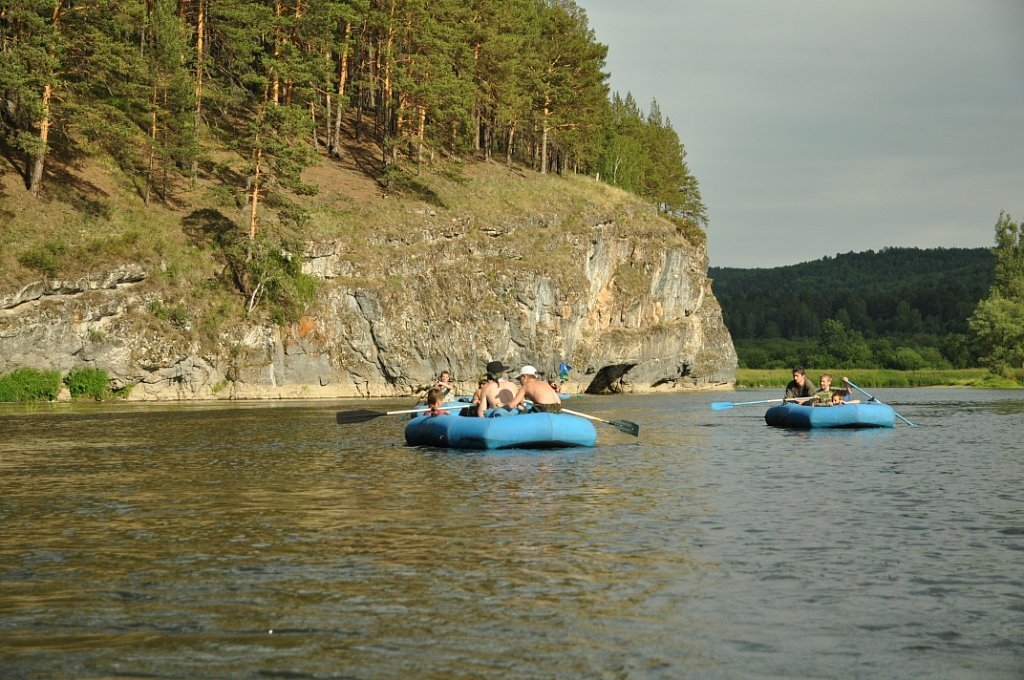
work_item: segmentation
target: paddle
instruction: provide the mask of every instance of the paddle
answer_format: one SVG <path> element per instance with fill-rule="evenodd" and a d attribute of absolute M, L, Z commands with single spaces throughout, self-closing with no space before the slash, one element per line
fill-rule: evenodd
<path fill-rule="evenodd" d="M 343 411 L 337 412 L 336 417 L 336 423 L 340 425 L 362 423 L 383 416 L 413 413 L 425 413 L 427 409 L 416 409 L 400 410 L 384 412 L 368 410 Z M 460 409 L 470 405 L 465 403 L 438 406 L 438 410 L 447 410 Z"/>
<path fill-rule="evenodd" d="M 791 401 L 799 401 L 804 399 L 808 399 L 811 397 L 801 397 L 797 398 L 774 399 L 740 402 L 714 402 L 710 405 L 712 410 L 721 410 L 733 408 L 735 406 L 778 402 Z"/>
<path fill-rule="evenodd" d="M 626 420 L 615 420 L 611 421 L 583 413 L 563 408 L 560 412 L 574 415 L 595 421 L 611 425 L 615 427 L 622 432 L 638 437 L 640 425 L 634 422 Z"/>
<path fill-rule="evenodd" d="M 882 402 L 864 390 L 848 380 L 847 379 L 847 384 L 861 392 L 866 396 L 872 401 L 882 404 Z M 913 427 L 918 427 L 916 425 L 903 416 L 894 410 L 893 411 L 895 415 L 909 425 Z"/>

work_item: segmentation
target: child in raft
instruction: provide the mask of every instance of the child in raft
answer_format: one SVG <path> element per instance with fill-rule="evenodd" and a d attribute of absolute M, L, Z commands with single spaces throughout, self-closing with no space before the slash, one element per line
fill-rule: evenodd
<path fill-rule="evenodd" d="M 426 398 L 428 407 L 424 415 L 443 415 L 444 411 L 440 409 L 443 399 L 443 390 L 439 387 L 433 387 L 428 390 Z"/>

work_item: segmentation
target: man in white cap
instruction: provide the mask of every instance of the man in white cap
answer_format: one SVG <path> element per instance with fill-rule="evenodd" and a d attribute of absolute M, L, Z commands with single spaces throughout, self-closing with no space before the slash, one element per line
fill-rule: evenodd
<path fill-rule="evenodd" d="M 527 400 L 532 401 L 532 410 L 538 412 L 557 413 L 561 411 L 561 402 L 558 394 L 548 382 L 539 378 L 537 369 L 531 365 L 521 367 L 517 379 L 522 383 L 516 395 L 506 407 L 517 408 Z"/>

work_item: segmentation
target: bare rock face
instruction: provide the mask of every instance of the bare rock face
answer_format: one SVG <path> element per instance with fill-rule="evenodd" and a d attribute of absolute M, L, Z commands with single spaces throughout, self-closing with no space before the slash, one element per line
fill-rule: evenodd
<path fill-rule="evenodd" d="M 322 280 L 318 302 L 301 321 L 285 326 L 253 322 L 223 327 L 216 339 L 201 336 L 190 328 L 157 323 L 152 311 L 159 295 L 141 267 L 130 265 L 75 281 L 38 281 L 10 294 L 0 290 L 0 375 L 22 366 L 64 371 L 84 365 L 108 371 L 114 387 L 131 386 L 130 400 L 302 398 L 409 395 L 418 391 L 444 369 L 450 370 L 466 394 L 472 391 L 488 360 L 500 360 L 513 367 L 531 363 L 552 376 L 562 360 L 573 366 L 568 389 L 577 392 L 643 392 L 731 387 L 738 358 L 706 275 L 708 262 L 704 247 L 691 245 L 675 231 L 674 225 L 651 215 L 626 229 L 611 219 L 567 230 L 551 219 L 471 229 L 467 221 L 452 220 L 403 236 L 368 234 L 360 244 L 342 241 L 308 244 L 303 271 Z"/>

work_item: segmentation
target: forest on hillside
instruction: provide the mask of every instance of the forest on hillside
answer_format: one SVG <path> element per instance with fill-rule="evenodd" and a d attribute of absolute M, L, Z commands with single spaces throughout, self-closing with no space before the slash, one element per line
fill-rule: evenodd
<path fill-rule="evenodd" d="M 722 307 L 724 320 L 732 335 L 742 368 L 779 368 L 793 365 L 877 367 L 903 369 L 976 366 L 979 358 L 968 340 L 968 320 L 993 283 L 995 260 L 991 249 L 981 248 L 887 248 L 880 251 L 840 254 L 801 264 L 766 269 L 710 268 L 715 294 Z"/>
<path fill-rule="evenodd" d="M 24 177 L 26 190 L 37 195 L 58 178 L 47 174 L 52 158 L 68 164 L 83 156 L 106 158 L 131 179 L 146 202 L 173 203 L 175 191 L 203 173 L 245 194 L 248 217 L 239 227 L 254 239 L 263 210 L 273 210 L 278 218 L 300 220 L 301 198 L 319 189 L 302 181 L 302 172 L 319 157 L 329 159 L 345 154 L 346 133 L 378 150 L 361 166 L 389 192 L 411 185 L 421 164 L 466 157 L 516 163 L 542 173 L 586 173 L 647 198 L 668 215 L 693 227 L 706 227 L 706 213 L 697 182 L 686 165 L 684 146 L 654 101 L 644 113 L 631 96 L 609 93 L 605 68 L 606 46 L 597 41 L 583 10 L 570 0 L 92 0 L 9 0 L 0 7 L 0 152 Z"/>

